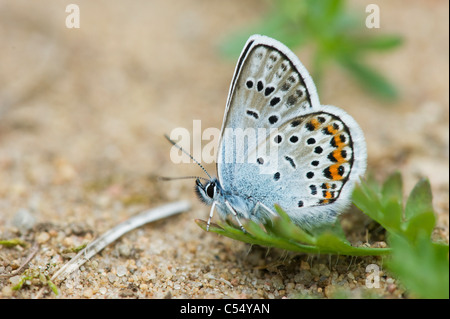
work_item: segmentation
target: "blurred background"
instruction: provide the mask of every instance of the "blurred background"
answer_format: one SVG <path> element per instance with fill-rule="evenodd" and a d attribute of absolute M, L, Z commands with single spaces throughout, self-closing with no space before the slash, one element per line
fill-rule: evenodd
<path fill-rule="evenodd" d="M 366 6 L 374 1 L 284 1 L 216 1 L 186 0 L 120 1 L 0 0 L 0 236 L 13 226 L 13 216 L 22 209 L 28 209 L 38 222 L 55 223 L 83 222 L 93 229 L 103 231 L 141 209 L 184 198 L 191 201 L 195 207 L 186 216 L 172 221 L 165 231 L 182 231 L 180 235 L 199 236 L 200 230 L 192 220 L 206 217 L 209 210 L 197 203 L 190 180 L 163 182 L 156 180 L 155 175 L 174 176 L 204 175 L 195 164 L 173 164 L 169 156 L 171 145 L 162 137 L 178 126 L 192 131 L 193 120 L 202 120 L 202 129 L 221 126 L 228 90 L 238 56 L 249 34 L 260 33 L 275 37 L 293 49 L 318 85 L 321 103 L 336 105 L 351 114 L 363 129 L 367 142 L 369 171 L 381 180 L 397 169 L 403 173 L 406 195 L 421 176 L 430 178 L 439 225 L 448 236 L 449 174 L 449 59 L 448 0 L 420 1 L 378 0 L 381 27 L 370 29 L 365 26 Z M 80 10 L 80 28 L 66 28 L 66 5 L 77 4 Z M 215 165 L 207 165 L 208 172 L 215 175 Z"/>

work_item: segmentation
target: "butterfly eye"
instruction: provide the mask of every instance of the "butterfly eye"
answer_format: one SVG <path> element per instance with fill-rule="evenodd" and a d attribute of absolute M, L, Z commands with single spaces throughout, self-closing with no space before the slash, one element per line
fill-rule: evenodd
<path fill-rule="evenodd" d="M 215 184 L 214 183 L 210 183 L 206 188 L 206 192 L 209 197 L 212 198 L 214 197 Z"/>

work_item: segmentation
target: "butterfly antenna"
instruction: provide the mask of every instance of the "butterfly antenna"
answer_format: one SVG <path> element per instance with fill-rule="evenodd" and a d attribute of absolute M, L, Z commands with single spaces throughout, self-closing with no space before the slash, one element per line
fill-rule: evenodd
<path fill-rule="evenodd" d="M 193 176 L 177 177 L 169 177 L 159 176 L 158 179 L 164 181 L 169 181 L 183 179 L 200 179 L 206 181 L 208 181 L 208 179 L 201 177 L 197 176 Z"/>
<path fill-rule="evenodd" d="M 181 150 L 184 154 L 188 155 L 196 164 L 200 166 L 200 167 L 206 174 L 211 180 L 212 178 L 208 173 L 204 167 L 190 154 L 186 151 L 180 146 L 178 145 L 173 141 L 165 134 L 166 139 L 176 147 Z"/>

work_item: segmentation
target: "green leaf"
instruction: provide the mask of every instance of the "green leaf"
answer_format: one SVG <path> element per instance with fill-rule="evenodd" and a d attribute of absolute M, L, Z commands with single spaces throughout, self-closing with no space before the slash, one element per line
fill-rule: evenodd
<path fill-rule="evenodd" d="M 280 217 L 273 220 L 272 224 L 269 223 L 265 225 L 266 231 L 258 224 L 252 221 L 245 222 L 246 233 L 232 224 L 224 225 L 219 225 L 212 223 L 210 226 L 209 231 L 234 239 L 251 244 L 255 244 L 268 247 L 275 247 L 287 250 L 306 253 L 321 253 L 358 256 L 381 255 L 385 255 L 390 253 L 390 248 L 354 247 L 348 242 L 344 235 L 339 223 L 320 234 L 310 235 L 297 226 L 290 222 L 288 215 L 279 207 L 276 206 L 276 210 L 280 213 Z M 202 220 L 196 220 L 196 222 L 202 229 L 206 230 L 206 222 Z"/>
<path fill-rule="evenodd" d="M 415 216 L 411 218 L 403 224 L 403 231 L 405 235 L 410 241 L 414 242 L 417 238 L 418 234 L 422 232 L 430 238 L 431 235 L 436 223 L 436 219 L 433 212 L 426 212 Z"/>
<path fill-rule="evenodd" d="M 283 43 L 287 46 L 292 48 L 297 47 L 302 45 L 306 39 L 306 35 L 302 33 L 298 33 L 297 28 L 289 26 L 286 26 L 286 20 L 284 15 L 279 13 L 275 13 L 268 16 L 263 23 L 248 27 L 246 30 L 240 31 L 232 34 L 224 39 L 219 47 L 220 52 L 226 57 L 234 59 L 238 57 L 250 35 L 257 34 L 267 35 L 267 36 L 272 37 Z"/>
<path fill-rule="evenodd" d="M 57 286 L 50 280 L 48 280 L 47 283 L 48 285 L 55 295 L 58 295 L 59 293 Z"/>
<path fill-rule="evenodd" d="M 387 202 L 383 208 L 382 218 L 381 218 L 379 223 L 388 230 L 392 232 L 399 232 L 401 227 L 403 210 L 401 205 L 396 200 L 392 199 L 388 202 Z"/>
<path fill-rule="evenodd" d="M 360 51 L 367 50 L 375 50 L 382 51 L 389 50 L 395 48 L 399 46 L 403 43 L 403 38 L 399 36 L 393 35 L 370 36 L 372 37 L 366 36 L 356 39 L 355 44 Z"/>
<path fill-rule="evenodd" d="M 362 182 L 361 184 L 357 184 L 353 192 L 353 201 L 356 206 L 367 215 L 374 220 L 383 225 L 383 220 L 384 216 L 383 207 L 380 201 L 381 196 L 378 191 L 373 188 L 366 182 Z"/>
<path fill-rule="evenodd" d="M 377 188 L 373 182 L 363 182 L 355 187 L 353 195 L 353 200 L 356 206 L 361 209 L 364 213 L 376 221 L 391 233 L 402 234 L 413 240 L 419 230 L 423 230 L 430 235 L 435 225 L 435 219 L 431 203 L 431 189 L 428 180 L 422 180 L 416 185 L 408 199 L 405 210 L 405 215 L 410 218 L 403 222 L 403 217 L 402 182 L 400 173 L 393 173 L 386 181 L 383 185 L 381 191 L 377 191 Z"/>
<path fill-rule="evenodd" d="M 433 212 L 431 187 L 428 179 L 421 179 L 415 186 L 411 192 L 406 204 L 405 211 L 405 216 L 406 220 L 407 220 L 421 214 L 426 213 Z"/>
<path fill-rule="evenodd" d="M 421 179 L 415 186 L 411 192 L 406 204 L 405 211 L 405 217 L 406 221 L 403 225 L 403 230 L 410 240 L 414 241 L 416 238 L 419 231 L 422 231 L 430 237 L 435 225 L 436 221 L 432 204 L 432 196 L 431 187 L 427 179 Z"/>
<path fill-rule="evenodd" d="M 368 90 L 379 96 L 389 100 L 393 100 L 398 98 L 398 93 L 395 87 L 383 76 L 371 68 L 359 62 L 357 56 L 346 56 L 338 59 L 341 65 L 343 65 L 355 78 L 358 82 Z"/>
<path fill-rule="evenodd" d="M 20 239 L 16 238 L 14 239 L 4 240 L 0 240 L 0 245 L 2 245 L 9 248 L 17 246 L 26 247 L 27 245 L 27 243 Z"/>
<path fill-rule="evenodd" d="M 392 231 L 399 231 L 402 220 L 403 210 L 403 185 L 401 175 L 398 171 L 389 176 L 383 186 L 381 192 L 381 203 L 383 207 L 383 215 L 381 221 L 383 226 Z"/>
<path fill-rule="evenodd" d="M 264 246 L 264 242 L 259 241 L 252 237 L 247 234 L 245 234 L 241 231 L 236 229 L 235 228 L 230 226 L 226 226 L 222 227 L 216 224 L 212 223 L 210 225 L 209 232 L 217 233 L 217 234 L 225 236 L 233 239 L 251 244 L 256 244 Z M 202 229 L 206 231 L 207 222 L 203 220 L 197 219 L 195 221 Z"/>
<path fill-rule="evenodd" d="M 393 200 L 397 202 L 401 207 L 403 204 L 403 185 L 401 176 L 400 172 L 396 172 L 390 175 L 383 185 L 381 192 L 383 206 L 387 206 L 385 205 Z"/>
<path fill-rule="evenodd" d="M 275 205 L 275 210 L 280 215 L 279 219 L 275 222 L 271 224 L 266 225 L 266 229 L 275 235 L 293 240 L 297 242 L 303 243 L 311 245 L 315 245 L 316 239 L 312 236 L 300 228 L 294 225 L 290 219 L 288 215 L 279 205 Z"/>
<path fill-rule="evenodd" d="M 317 240 L 317 247 L 321 253 L 336 254 L 338 251 L 340 255 L 359 256 L 382 255 L 389 254 L 391 251 L 387 248 L 382 248 L 360 247 L 354 247 L 346 240 L 341 238 L 330 232 L 324 232 Z"/>
<path fill-rule="evenodd" d="M 389 241 L 393 249 L 392 259 L 387 262 L 387 267 L 398 276 L 400 280 L 413 295 L 420 298 L 445 299 L 449 299 L 449 270 L 448 245 L 436 245 L 432 243 L 428 235 L 424 231 L 418 235 L 416 243 L 410 242 L 407 238 L 400 236 L 391 236 Z"/>

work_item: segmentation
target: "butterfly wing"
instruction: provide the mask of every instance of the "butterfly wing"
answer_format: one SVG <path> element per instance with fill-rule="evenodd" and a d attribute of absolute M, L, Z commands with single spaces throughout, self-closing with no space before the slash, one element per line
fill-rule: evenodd
<path fill-rule="evenodd" d="M 337 213 L 348 204 L 354 181 L 365 172 L 366 153 L 363 135 L 357 123 L 343 111 L 335 107 L 320 105 L 314 83 L 306 70 L 295 55 L 285 46 L 279 42 L 267 37 L 256 35 L 249 39 L 238 62 L 232 82 L 224 118 L 217 166 L 219 178 L 223 189 L 254 202 L 259 202 L 270 208 L 276 203 L 286 210 L 290 217 L 299 224 L 307 228 L 332 221 Z"/>
<path fill-rule="evenodd" d="M 234 163 L 239 162 L 236 154 L 225 149 L 244 149 L 242 157 L 246 157 L 246 151 L 252 148 L 238 140 L 235 146 L 234 139 L 225 137 L 225 130 L 248 129 L 265 129 L 260 134 L 256 133 L 258 141 L 267 138 L 268 130 L 278 127 L 282 119 L 292 118 L 310 110 L 320 107 L 318 96 L 313 82 L 307 71 L 293 53 L 281 43 L 268 37 L 259 35 L 252 35 L 247 42 L 238 61 L 230 88 L 222 126 L 221 139 L 217 163 L 217 169 L 220 180 L 225 182 L 234 180 L 239 169 Z"/>
<path fill-rule="evenodd" d="M 320 106 L 315 86 L 307 71 L 295 55 L 283 44 L 269 37 L 258 35 L 253 35 L 248 40 L 239 58 L 230 88 L 222 128 L 222 133 L 225 128 L 235 128 L 258 127 L 269 128 L 277 125 L 280 118 L 293 117 L 303 112 Z M 240 112 L 229 112 L 234 108 L 244 111 L 245 116 Z"/>

